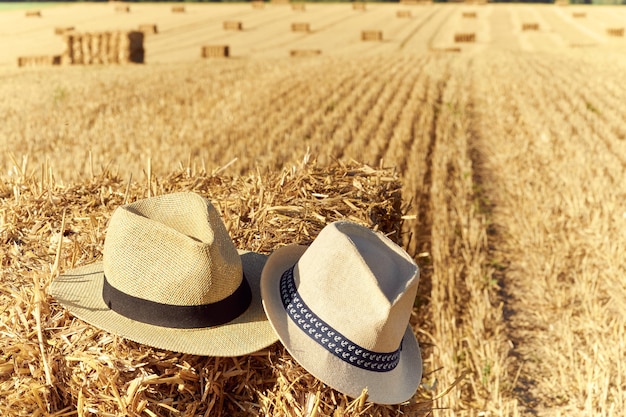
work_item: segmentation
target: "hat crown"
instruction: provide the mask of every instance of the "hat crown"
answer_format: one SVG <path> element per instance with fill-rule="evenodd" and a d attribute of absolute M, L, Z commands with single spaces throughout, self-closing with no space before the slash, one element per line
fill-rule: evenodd
<path fill-rule="evenodd" d="M 398 348 L 406 330 L 416 294 L 419 273 L 417 265 L 408 254 L 384 235 L 352 223 L 339 221 L 326 226 L 302 256 L 294 269 L 294 278 L 298 292 L 307 306 L 328 324 L 353 342 L 366 349 L 376 352 L 391 352 Z"/>
<path fill-rule="evenodd" d="M 217 302 L 231 295 L 239 286 L 243 278 L 241 261 L 237 251 L 217 211 L 207 199 L 192 193 L 174 193 L 135 202 L 118 208 L 110 220 L 104 245 L 103 266 L 106 279 L 115 288 L 129 295 L 154 302 L 172 305 L 199 305 Z"/>

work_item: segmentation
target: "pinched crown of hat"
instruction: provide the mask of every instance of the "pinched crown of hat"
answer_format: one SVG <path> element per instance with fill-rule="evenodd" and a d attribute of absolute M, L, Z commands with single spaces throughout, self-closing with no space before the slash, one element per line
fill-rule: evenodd
<path fill-rule="evenodd" d="M 184 206 L 168 197 L 145 200 L 121 207 L 112 216 L 105 241 L 103 259 L 105 301 L 110 308 L 126 316 L 143 322 L 170 327 L 207 327 L 225 323 L 242 313 L 249 305 L 251 296 L 249 287 L 243 275 L 241 258 L 216 210 L 206 199 L 190 194 Z"/>
<path fill-rule="evenodd" d="M 259 282 L 265 256 L 236 249 L 217 211 L 207 199 L 192 193 L 175 193 L 142 200 L 120 207 L 113 213 L 107 230 L 102 261 L 67 272 L 55 280 L 51 287 L 51 294 L 75 315 L 101 328 L 135 341 L 156 347 L 193 354 L 231 356 L 249 353 L 269 345 L 277 339 L 268 322 L 261 306 Z"/>
<path fill-rule="evenodd" d="M 269 259 L 262 274 L 262 291 L 265 309 L 272 324 L 288 350 L 303 367 L 327 384 L 349 395 L 357 396 L 367 387 L 371 401 L 382 403 L 397 403 L 407 400 L 415 391 L 421 377 L 421 360 L 416 339 L 409 325 L 409 319 L 417 291 L 418 269 L 411 257 L 397 245 L 381 234 L 350 222 L 335 222 L 325 227 L 309 247 L 290 246 L 277 250 Z"/>

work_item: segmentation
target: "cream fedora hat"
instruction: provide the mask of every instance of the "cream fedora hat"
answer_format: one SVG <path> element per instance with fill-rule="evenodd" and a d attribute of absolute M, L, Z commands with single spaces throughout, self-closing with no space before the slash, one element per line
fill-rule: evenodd
<path fill-rule="evenodd" d="M 369 401 L 382 404 L 398 404 L 411 398 L 416 391 L 422 376 L 422 363 L 418 343 L 408 322 L 416 295 L 419 275 L 418 267 L 408 254 L 385 236 L 353 223 L 340 221 L 327 225 L 309 247 L 291 245 L 276 250 L 269 258 L 262 272 L 261 289 L 264 308 L 272 325 L 288 351 L 307 371 L 326 384 L 349 396 L 358 397 L 364 388 L 368 389 Z"/>
<path fill-rule="evenodd" d="M 253 252 L 237 251 L 217 211 L 207 199 L 192 193 L 175 193 L 146 199 L 118 207 L 112 216 L 106 234 L 102 261 L 66 272 L 53 281 L 50 288 L 51 295 L 75 316 L 97 327 L 131 340 L 157 348 L 198 355 L 223 356 L 236 356 L 251 353 L 272 344 L 277 338 L 263 311 L 260 294 L 260 275 L 267 257 Z"/>

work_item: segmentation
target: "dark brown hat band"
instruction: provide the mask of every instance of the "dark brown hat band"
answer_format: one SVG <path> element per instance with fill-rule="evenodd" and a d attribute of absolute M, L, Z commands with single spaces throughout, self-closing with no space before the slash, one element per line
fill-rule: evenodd
<path fill-rule="evenodd" d="M 174 305 L 161 303 L 133 296 L 121 291 L 110 284 L 105 276 L 104 278 L 102 296 L 105 303 L 112 310 L 130 319 L 145 323 L 168 328 L 191 329 L 212 327 L 227 323 L 238 317 L 247 310 L 251 302 L 251 289 L 244 275 L 239 287 L 229 296 L 214 303 L 198 305 Z"/>

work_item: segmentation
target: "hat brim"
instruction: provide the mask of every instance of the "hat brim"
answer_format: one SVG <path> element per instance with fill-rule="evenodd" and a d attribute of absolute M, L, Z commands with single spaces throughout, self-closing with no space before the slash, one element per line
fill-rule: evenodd
<path fill-rule="evenodd" d="M 316 378 L 339 391 L 354 398 L 358 397 L 366 387 L 368 391 L 368 401 L 380 404 L 398 404 L 408 400 L 415 394 L 422 377 L 422 360 L 417 340 L 409 324 L 403 337 L 399 363 L 393 370 L 386 372 L 367 371 L 352 365 L 336 357 L 301 330 L 289 317 L 282 304 L 280 293 L 280 278 L 285 271 L 296 263 L 306 250 L 305 246 L 291 245 L 277 249 L 269 258 L 262 273 L 261 284 L 261 291 L 264 309 L 270 322 L 284 346 L 297 362 Z"/>
<path fill-rule="evenodd" d="M 270 345 L 278 340 L 262 308 L 260 289 L 260 278 L 267 256 L 253 252 L 239 250 L 245 277 L 250 286 L 252 294 L 251 304 L 245 312 L 235 319 L 223 325 L 208 328 L 188 329 L 175 329 L 148 324 L 127 318 L 108 308 L 102 297 L 104 275 L 102 261 L 68 271 L 54 280 L 50 288 L 50 294 L 75 316 L 99 328 L 127 339 L 156 348 L 197 355 L 216 356 L 238 356 L 252 353 Z"/>

